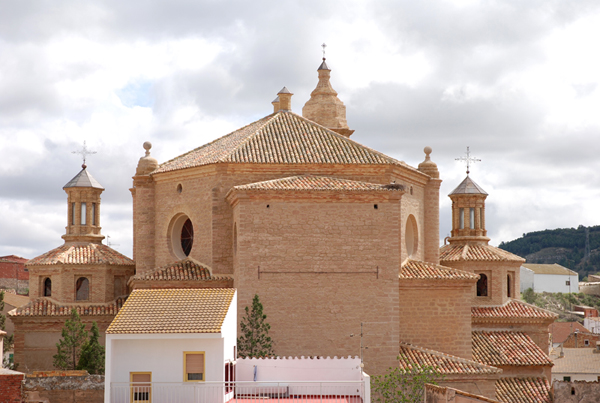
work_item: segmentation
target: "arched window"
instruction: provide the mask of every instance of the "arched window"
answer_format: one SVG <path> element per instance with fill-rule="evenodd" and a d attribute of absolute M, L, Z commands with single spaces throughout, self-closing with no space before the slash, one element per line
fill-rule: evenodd
<path fill-rule="evenodd" d="M 512 297 L 511 286 L 511 277 L 509 273 L 507 276 L 507 297 Z"/>
<path fill-rule="evenodd" d="M 48 297 L 52 296 L 51 295 L 51 280 L 50 278 L 46 278 L 44 281 L 44 287 L 43 296 Z"/>
<path fill-rule="evenodd" d="M 477 296 L 488 296 L 488 285 L 487 276 L 484 274 L 480 273 L 480 278 L 477 282 Z"/>
<path fill-rule="evenodd" d="M 88 279 L 84 277 L 80 277 L 76 282 L 76 300 L 79 301 L 85 301 L 89 300 L 89 281 Z"/>
<path fill-rule="evenodd" d="M 191 220 L 188 218 L 185 222 L 182 228 L 181 235 L 181 245 L 183 252 L 185 256 L 189 256 L 193 245 L 193 241 L 194 235 L 193 226 Z"/>

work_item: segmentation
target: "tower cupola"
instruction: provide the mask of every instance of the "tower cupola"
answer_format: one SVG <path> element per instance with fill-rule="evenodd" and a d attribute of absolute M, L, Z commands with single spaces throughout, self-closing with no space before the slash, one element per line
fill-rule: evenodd
<path fill-rule="evenodd" d="M 452 231 L 449 240 L 450 243 L 467 241 L 487 244 L 489 241 L 485 227 L 485 200 L 488 194 L 468 176 L 448 195 L 452 201 Z"/>
<path fill-rule="evenodd" d="M 319 79 L 318 84 L 311 94 L 311 98 L 307 101 L 302 110 L 302 116 L 319 124 L 346 137 L 350 137 L 354 130 L 350 130 L 346 118 L 346 108 L 342 101 L 338 98 L 338 94 L 331 85 L 330 80 L 330 70 L 326 63 L 325 56 L 317 71 Z"/>
<path fill-rule="evenodd" d="M 104 189 L 99 183 L 87 170 L 87 166 L 84 163 L 80 172 L 63 187 L 68 196 L 68 224 L 66 228 L 66 234 L 62 236 L 65 242 L 82 242 L 101 243 L 104 238 L 101 234 L 100 219 L 100 196 Z"/>

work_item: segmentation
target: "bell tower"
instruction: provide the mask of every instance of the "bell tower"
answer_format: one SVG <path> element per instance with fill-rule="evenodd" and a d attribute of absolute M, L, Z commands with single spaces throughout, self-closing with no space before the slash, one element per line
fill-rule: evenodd
<path fill-rule="evenodd" d="M 486 236 L 487 232 L 485 228 L 485 200 L 488 194 L 467 175 L 458 187 L 452 191 L 449 195 L 452 201 L 452 227 L 451 236 L 449 239 L 449 243 L 463 242 L 488 243 L 490 239 Z"/>

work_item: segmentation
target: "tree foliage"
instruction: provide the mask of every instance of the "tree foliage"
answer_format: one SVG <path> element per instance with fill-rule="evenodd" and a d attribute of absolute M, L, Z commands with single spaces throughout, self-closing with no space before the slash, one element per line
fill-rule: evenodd
<path fill-rule="evenodd" d="M 425 384 L 431 384 L 436 385 L 445 378 L 436 367 L 425 365 L 412 364 L 406 368 L 389 368 L 388 373 L 384 375 L 374 376 L 371 381 L 372 389 L 374 392 L 375 401 L 379 403 L 418 403 L 423 402 Z"/>
<path fill-rule="evenodd" d="M 82 347 L 88 342 L 88 334 L 76 310 L 72 309 L 70 318 L 66 320 L 65 324 L 62 330 L 62 339 L 56 344 L 57 348 L 57 354 L 53 356 L 53 364 L 57 369 L 74 370 L 78 367 Z"/>
<path fill-rule="evenodd" d="M 268 334 L 270 326 L 266 321 L 267 316 L 263 312 L 263 307 L 259 299 L 258 295 L 255 295 L 252 304 L 252 308 L 246 307 L 245 314 L 240 323 L 241 335 L 237 340 L 237 347 L 239 356 L 244 357 L 266 357 L 274 355 L 272 339 Z"/>
<path fill-rule="evenodd" d="M 105 349 L 99 342 L 99 330 L 96 322 L 93 322 L 90 332 L 90 339 L 83 345 L 77 367 L 78 370 L 87 370 L 88 373 L 93 374 L 98 374 L 103 375 L 105 370 L 104 366 L 105 360 Z"/>

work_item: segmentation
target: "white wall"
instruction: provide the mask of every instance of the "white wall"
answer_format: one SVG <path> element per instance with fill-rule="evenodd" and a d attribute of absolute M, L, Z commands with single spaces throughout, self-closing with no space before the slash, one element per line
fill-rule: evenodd
<path fill-rule="evenodd" d="M 235 361 L 234 348 L 237 344 L 237 291 L 236 291 L 231 302 L 228 312 L 221 327 L 221 333 L 223 337 L 223 345 L 224 361 Z"/>
<path fill-rule="evenodd" d="M 537 293 L 542 292 L 579 293 L 579 280 L 577 274 L 573 275 L 538 274 L 534 274 L 534 291 Z M 566 281 L 570 281 L 572 285 L 566 285 Z"/>
<path fill-rule="evenodd" d="M 534 289 L 534 272 L 531 270 L 521 265 L 520 270 L 520 292 L 523 293 L 526 289 L 530 288 Z"/>
<path fill-rule="evenodd" d="M 592 333 L 599 334 L 600 334 L 600 319 L 598 318 L 584 318 L 584 327 Z"/>
<path fill-rule="evenodd" d="M 283 357 L 279 358 L 258 359 L 256 358 L 241 358 L 237 360 L 237 381 L 253 381 L 254 366 L 257 366 L 257 382 L 266 381 L 315 381 L 319 382 L 332 381 L 362 381 L 360 363 L 360 358 L 356 357 L 352 358 L 328 358 Z"/>
<path fill-rule="evenodd" d="M 597 374 L 565 373 L 552 373 L 552 381 L 563 381 L 565 376 L 571 376 L 571 382 L 575 381 L 579 381 L 594 382 L 598 381 L 598 376 L 600 376 L 600 368 Z"/>

